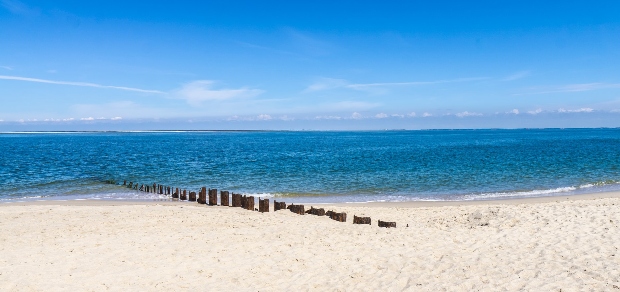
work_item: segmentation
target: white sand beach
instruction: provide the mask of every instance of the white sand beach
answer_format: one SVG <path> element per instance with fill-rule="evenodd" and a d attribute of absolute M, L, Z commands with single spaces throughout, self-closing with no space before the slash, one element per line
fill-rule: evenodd
<path fill-rule="evenodd" d="M 0 291 L 422 291 L 620 291 L 620 193 L 608 193 L 599 195 L 502 201 L 439 203 L 387 203 L 322 205 L 318 207 L 349 214 L 345 224 L 325 217 L 293 214 L 287 210 L 265 213 L 253 212 L 231 207 L 213 207 L 185 202 L 56 201 L 0 204 Z M 372 226 L 351 224 L 354 215 L 372 217 Z M 397 222 L 397 228 L 389 229 L 377 227 L 377 219 Z"/>

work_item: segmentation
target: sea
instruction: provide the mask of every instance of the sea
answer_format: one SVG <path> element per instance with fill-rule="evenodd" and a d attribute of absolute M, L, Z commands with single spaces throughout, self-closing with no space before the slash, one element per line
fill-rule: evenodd
<path fill-rule="evenodd" d="M 0 203 L 34 200 L 156 200 L 169 198 L 164 195 L 141 192 L 123 186 L 123 181 L 149 185 L 155 183 L 195 192 L 204 187 L 289 202 L 326 203 L 347 202 L 428 201 L 458 201 L 570 195 L 620 190 L 620 128 L 601 128 L 597 129 L 524 129 L 349 131 L 166 131 L 138 132 L 49 132 L 0 133 Z"/>

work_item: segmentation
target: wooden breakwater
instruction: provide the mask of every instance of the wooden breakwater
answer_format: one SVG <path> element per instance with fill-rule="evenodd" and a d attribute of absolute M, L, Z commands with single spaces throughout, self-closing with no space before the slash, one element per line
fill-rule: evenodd
<path fill-rule="evenodd" d="M 269 212 L 270 208 L 270 200 L 266 199 L 258 198 L 258 208 L 255 208 L 255 197 L 222 190 L 219 197 L 219 206 L 218 203 L 218 190 L 205 187 L 200 188 L 197 192 L 181 188 L 154 183 L 150 185 L 128 182 L 125 179 L 122 186 L 141 192 L 151 193 L 168 196 L 172 200 L 190 201 L 211 206 L 216 206 L 239 207 L 251 211 L 257 211 L 263 213 Z M 287 209 L 296 214 L 303 215 L 308 214 L 323 217 L 327 217 L 338 222 L 347 222 L 347 214 L 344 212 L 336 212 L 332 210 L 326 211 L 322 208 L 317 208 L 311 207 L 306 211 L 304 205 L 298 205 L 292 204 L 288 205 L 284 202 L 273 201 L 273 212 Z M 365 224 L 372 225 L 371 217 L 360 217 L 353 215 L 353 224 Z M 389 222 L 378 220 L 377 226 L 387 228 L 396 228 L 396 222 Z M 117 184 L 112 180 L 106 180 L 105 182 L 111 184 Z"/>

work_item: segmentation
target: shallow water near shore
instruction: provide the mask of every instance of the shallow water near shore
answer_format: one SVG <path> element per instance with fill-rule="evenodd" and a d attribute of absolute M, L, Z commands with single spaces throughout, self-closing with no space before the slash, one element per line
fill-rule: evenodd
<path fill-rule="evenodd" d="M 620 129 L 520 129 L 516 130 L 451 130 L 340 132 L 253 131 L 249 132 L 181 132 L 0 133 L 0 201 L 54 199 L 153 199 L 161 196 L 133 191 L 121 186 L 123 180 L 147 184 L 157 183 L 196 191 L 203 186 L 281 200 L 323 203 L 340 202 L 475 200 L 564 195 L 620 190 Z M 106 184 L 110 179 L 117 184 Z"/>

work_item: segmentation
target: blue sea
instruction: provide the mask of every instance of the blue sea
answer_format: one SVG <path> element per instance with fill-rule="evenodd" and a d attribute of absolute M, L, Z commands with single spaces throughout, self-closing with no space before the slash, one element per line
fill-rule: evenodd
<path fill-rule="evenodd" d="M 156 183 L 196 191 L 202 186 L 291 202 L 325 203 L 332 202 L 476 200 L 564 195 L 620 190 L 620 129 L 531 129 L 497 130 L 483 130 L 353 131 L 276 131 L 118 132 L 0 133 L 0 201 L 71 199 L 158 199 L 166 196 L 135 191 L 122 186 L 123 181 L 152 185 Z"/>

